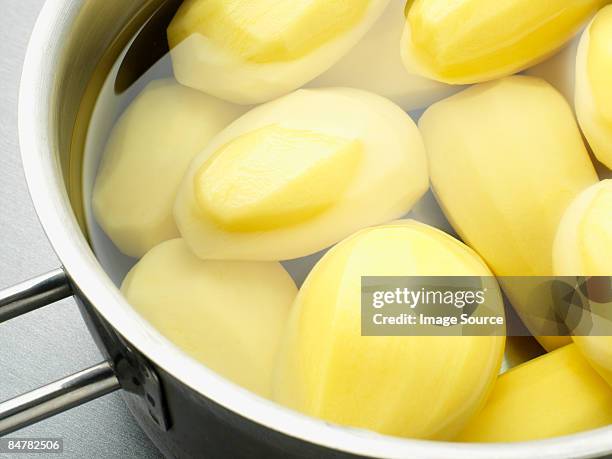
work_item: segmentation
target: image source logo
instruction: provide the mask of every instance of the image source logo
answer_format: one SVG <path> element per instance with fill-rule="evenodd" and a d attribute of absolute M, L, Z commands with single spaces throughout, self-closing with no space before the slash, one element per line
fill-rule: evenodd
<path fill-rule="evenodd" d="M 522 336 L 533 334 L 553 336 L 582 335 L 612 335 L 612 291 L 610 277 L 513 277 L 437 276 L 363 276 L 361 280 L 361 333 L 365 336 L 483 336 L 497 335 Z M 511 285 L 514 292 L 521 292 L 522 304 L 516 312 L 502 295 L 499 285 Z"/>

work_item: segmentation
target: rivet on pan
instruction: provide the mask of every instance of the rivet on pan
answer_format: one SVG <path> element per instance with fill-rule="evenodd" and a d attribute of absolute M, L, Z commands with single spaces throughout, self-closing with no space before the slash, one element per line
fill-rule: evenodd
<path fill-rule="evenodd" d="M 151 410 L 149 410 L 149 414 L 151 418 L 152 418 L 155 423 L 159 425 L 159 422 L 155 415 L 153 414 Z"/>

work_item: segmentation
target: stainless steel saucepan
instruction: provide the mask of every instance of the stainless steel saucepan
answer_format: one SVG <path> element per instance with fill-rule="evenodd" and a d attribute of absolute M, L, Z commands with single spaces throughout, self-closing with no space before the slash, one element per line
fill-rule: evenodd
<path fill-rule="evenodd" d="M 29 189 L 42 224 L 62 264 L 59 269 L 0 292 L 0 323 L 68 296 L 74 296 L 93 336 L 106 358 L 104 362 L 24 395 L 0 404 L 0 436 L 115 390 L 121 390 L 134 416 L 159 449 L 169 457 L 336 457 L 351 456 L 425 458 L 581 458 L 601 456 L 612 453 L 612 427 L 550 440 L 509 444 L 460 444 L 392 438 L 360 430 L 336 426 L 298 414 L 259 397 L 223 379 L 176 348 L 136 314 L 100 266 L 79 223 L 82 205 L 80 193 L 82 154 L 75 146 L 79 141 L 79 110 L 93 105 L 96 96 L 87 89 L 104 59 L 126 46 L 120 41 L 127 27 L 137 29 L 164 0 L 47 0 L 31 37 L 22 77 L 19 114 L 19 129 L 22 157 Z"/>

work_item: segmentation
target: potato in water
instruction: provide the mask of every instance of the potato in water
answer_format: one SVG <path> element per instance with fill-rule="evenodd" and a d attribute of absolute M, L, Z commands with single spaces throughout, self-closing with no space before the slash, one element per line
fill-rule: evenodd
<path fill-rule="evenodd" d="M 549 1 L 515 0 L 494 1 L 488 0 L 416 0 L 409 2 L 406 25 L 401 45 L 403 59 L 408 70 L 441 81 L 454 84 L 478 83 L 516 73 L 544 59 L 571 39 L 581 26 L 606 0 L 559 0 Z"/>
<path fill-rule="evenodd" d="M 358 42 L 383 12 L 389 0 L 186 0 L 181 6 L 168 28 L 168 37 L 175 75 L 178 81 L 223 99 L 242 104 L 251 104 L 264 102 L 295 90 L 329 68 Z"/>
<path fill-rule="evenodd" d="M 104 153 L 93 191 L 92 204 L 95 216 L 99 224 L 122 253 L 134 257 L 140 257 L 160 242 L 179 236 L 172 214 L 172 209 L 179 185 L 190 162 L 206 145 L 213 136 L 244 112 L 244 108 L 213 98 L 193 89 L 182 86 L 171 80 L 157 80 L 149 84 L 127 109 L 114 127 Z"/>
<path fill-rule="evenodd" d="M 577 117 L 581 127 L 597 159 L 610 169 L 612 169 L 612 26 L 612 5 L 604 8 L 598 13 L 583 34 L 581 38 L 576 61 L 576 87 L 575 100 Z"/>
<path fill-rule="evenodd" d="M 193 251 L 202 259 L 286 260 L 311 254 L 329 246 L 361 228 L 398 218 L 405 214 L 425 192 L 429 186 L 425 151 L 418 130 L 408 115 L 386 99 L 364 91 L 336 88 L 299 91 L 254 109 L 223 130 L 193 162 L 181 186 L 175 207 L 175 218 L 182 236 Z"/>
<path fill-rule="evenodd" d="M 556 274 L 560 276 L 607 276 L 612 275 L 612 178 L 597 183 L 586 189 L 571 202 L 561 220 L 555 240 L 553 257 Z"/>
<path fill-rule="evenodd" d="M 478 252 L 497 276 L 515 276 L 499 279 L 514 308 L 537 319 L 549 317 L 549 303 L 538 303 L 529 298 L 532 290 L 527 284 L 530 279 L 537 284 L 537 277 L 518 282 L 516 276 L 550 276 L 554 275 L 552 256 L 553 241 L 564 210 L 580 192 L 598 180 L 570 108 L 565 99 L 548 83 L 532 77 L 515 76 L 477 85 L 431 106 L 425 113 L 419 123 L 428 153 L 433 189 L 448 219 L 464 241 Z M 541 340 L 546 348 L 551 349 L 570 342 L 568 336 Z"/>
<path fill-rule="evenodd" d="M 493 276 L 486 265 L 471 249 L 442 231 L 412 220 L 402 220 L 387 225 L 365 229 L 343 241 L 328 252 L 313 269 L 301 289 L 292 310 L 287 334 L 281 346 L 279 366 L 274 385 L 274 398 L 281 403 L 310 415 L 335 423 L 370 429 L 384 434 L 415 438 L 450 440 L 482 406 L 488 395 L 501 365 L 505 336 L 361 336 L 361 276 Z M 487 295 L 487 307 L 503 313 L 503 302 L 496 283 Z"/>
<path fill-rule="evenodd" d="M 570 108 L 561 95 L 545 81 L 531 77 L 514 76 L 473 87 L 431 106 L 425 113 L 419 123 L 429 158 L 433 189 L 446 214 L 461 236 L 482 255 L 498 275 L 552 275 L 552 244 L 562 214 L 571 201 L 583 190 L 598 181 Z"/>
<path fill-rule="evenodd" d="M 590 366 L 573 343 L 511 369 L 499 377 L 485 406 L 468 424 L 456 440 L 464 442 L 516 442 L 549 438 L 566 435 L 606 426 L 612 423 L 612 392 L 603 380 Z"/>
<path fill-rule="evenodd" d="M 554 246 L 554 262 L 556 274 L 560 276 L 601 276 L 600 282 L 609 282 L 612 274 L 612 180 L 604 180 L 581 193 L 567 209 L 560 223 Z M 573 339 L 583 353 L 604 378 L 612 385 L 612 317 L 610 291 L 609 285 L 602 295 L 596 294 L 596 298 L 589 298 L 589 314 L 584 318 L 587 322 L 579 324 Z M 595 292 L 599 289 L 594 284 Z"/>
<path fill-rule="evenodd" d="M 181 239 L 174 239 L 160 244 L 145 255 L 128 274 L 122 285 L 122 292 L 133 307 L 171 342 L 213 370 L 250 390 L 264 396 L 270 396 L 271 377 L 281 335 L 284 329 L 290 306 L 297 292 L 294 282 L 280 264 L 275 262 L 247 262 L 203 261 L 194 256 Z"/>

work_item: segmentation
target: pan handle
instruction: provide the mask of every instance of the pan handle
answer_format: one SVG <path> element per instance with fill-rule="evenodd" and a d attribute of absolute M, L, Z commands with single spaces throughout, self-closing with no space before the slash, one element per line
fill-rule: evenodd
<path fill-rule="evenodd" d="M 63 269 L 59 268 L 37 277 L 36 277 L 0 291 L 0 324 L 6 321 L 68 297 L 72 295 L 72 289 L 66 273 Z"/>
<path fill-rule="evenodd" d="M 111 362 L 104 361 L 94 366 L 22 395 L 0 403 L 0 437 L 32 424 L 107 394 L 121 387 Z M 4 322 L 72 295 L 72 290 L 69 279 L 64 270 L 60 268 L 0 291 L 0 324 Z"/>

